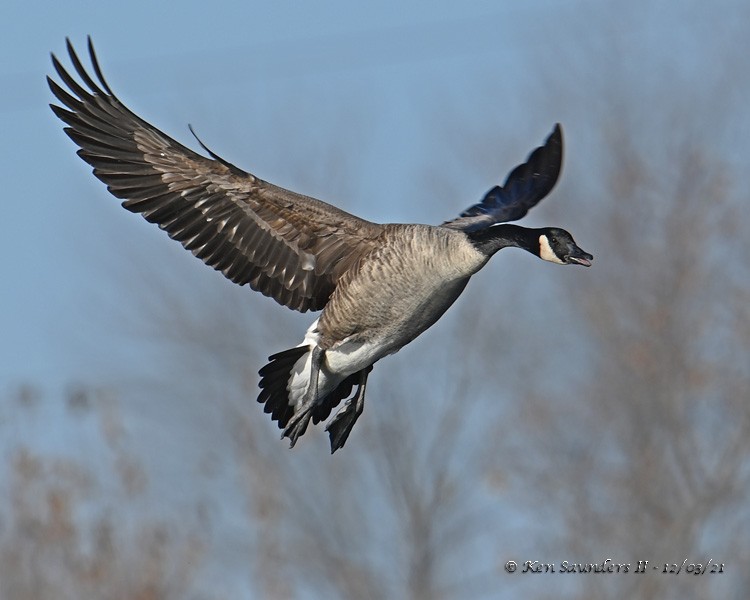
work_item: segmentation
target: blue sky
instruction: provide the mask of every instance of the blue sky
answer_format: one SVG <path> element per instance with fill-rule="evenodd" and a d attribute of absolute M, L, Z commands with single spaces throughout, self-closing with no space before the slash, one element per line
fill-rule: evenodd
<path fill-rule="evenodd" d="M 596 258 L 596 268 L 606 268 L 607 259 L 584 242 L 596 233 L 582 206 L 597 206 L 589 199 L 577 207 L 570 191 L 590 170 L 591 142 L 607 110 L 596 88 L 576 88 L 575 81 L 595 82 L 622 75 L 623 86 L 636 79 L 643 84 L 643 105 L 654 104 L 675 77 L 712 87 L 714 51 L 748 24 L 731 16 L 739 2 L 644 2 L 620 15 L 620 2 L 531 0 L 464 2 L 142 2 L 26 2 L 6 0 L 0 10 L 0 129 L 3 217 L 0 305 L 0 388 L 4 393 L 27 381 L 54 397 L 74 381 L 114 387 L 132 374 L 148 373 L 153 357 L 139 335 L 139 305 L 159 300 L 131 287 L 142 270 L 169 279 L 186 277 L 197 286 L 226 286 L 230 298 L 259 307 L 259 314 L 297 325 L 296 336 L 262 348 L 248 362 L 298 342 L 311 316 L 295 315 L 246 290 L 237 290 L 137 216 L 125 212 L 80 159 L 47 104 L 53 100 L 43 77 L 51 73 L 50 50 L 66 63 L 65 36 L 84 54 L 87 34 L 93 37 L 107 82 L 131 109 L 185 144 L 198 149 L 186 126 L 191 123 L 209 148 L 268 181 L 329 201 L 371 220 L 440 223 L 474 202 L 546 137 L 556 120 L 565 126 L 566 154 L 563 178 L 556 193 L 569 202 L 539 206 L 524 224 L 540 225 L 556 214 Z M 169 462 L 161 458 L 189 452 L 195 436 L 227 436 L 227 423 L 208 405 L 190 405 L 190 411 L 178 411 L 179 385 L 162 402 L 143 407 L 131 391 L 129 409 L 142 418 L 128 421 L 135 445 L 156 450 L 152 468 L 157 494 L 207 493 L 227 524 L 244 519 L 225 439 L 207 454 Z M 61 406 L 48 406 L 39 421 L 4 444 L 30 440 L 49 448 L 75 448 L 79 456 L 97 455 L 96 435 L 71 442 Z M 618 64 L 582 74 L 596 48 L 585 44 L 593 13 L 605 16 L 622 46 Z M 196 493 L 194 462 L 207 460 L 220 473 Z M 571 95 L 559 99 L 539 82 L 550 80 L 550 72 L 570 83 Z M 472 156 L 471 139 L 498 139 L 496 146 L 480 149 L 475 165 L 455 156 Z M 446 181 L 462 183 L 450 205 L 435 190 Z M 595 275 L 540 269 L 533 279 Z M 708 110 L 725 110 L 723 94 L 712 98 Z M 738 128 L 728 133 L 728 143 L 746 144 Z M 398 355 L 406 364 L 420 352 L 417 346 Z M 243 530 L 226 527 L 239 546 Z M 160 429 L 169 418 L 170 436 Z"/>
<path fill-rule="evenodd" d="M 189 122 L 215 151 L 265 179 L 330 201 L 372 220 L 440 222 L 474 201 L 550 130 L 554 121 L 564 121 L 570 150 L 566 169 L 575 169 L 576 141 L 590 137 L 586 121 L 570 123 L 567 113 L 581 115 L 580 106 L 551 103 L 535 85 L 538 68 L 559 68 L 561 78 L 576 78 L 564 59 L 588 49 L 570 42 L 585 37 L 592 10 L 604 15 L 618 3 L 573 1 L 353 3 L 345 2 L 183 2 L 178 4 L 65 2 L 24 3 L 14 0 L 4 3 L 0 29 L 2 50 L 0 116 L 2 127 L 5 231 L 2 239 L 4 288 L 0 298 L 0 386 L 30 380 L 55 389 L 71 379 L 90 377 L 106 332 L 96 328 L 96 308 L 121 295 L 112 272 L 127 250 L 107 240 L 114 236 L 150 244 L 161 236 L 121 210 L 75 153 L 47 105 L 52 100 L 43 77 L 50 72 L 49 51 L 64 57 L 66 35 L 83 51 L 87 34 L 92 35 L 109 82 L 131 108 L 179 140 L 196 147 L 186 127 Z M 625 69 L 656 85 L 674 73 L 705 70 L 712 54 L 700 52 L 706 38 L 719 45 L 724 33 L 713 28 L 716 21 L 695 16 L 714 10 L 699 3 L 657 2 L 612 19 L 624 32 Z M 450 159 L 467 137 L 476 131 L 496 131 L 499 139 L 495 172 L 457 172 Z M 424 189 L 424 171 L 437 168 L 466 181 L 466 193 L 451 207 L 435 206 Z M 347 156 L 322 177 L 302 178 L 293 168 L 341 145 Z M 346 198 L 336 197 L 341 179 L 358 182 Z M 584 93 L 573 101 L 598 109 L 595 97 Z M 440 114 L 457 115 L 457 125 L 442 123 Z M 727 18 L 721 25 L 730 29 L 743 26 Z M 167 243 L 162 239 L 151 248 L 160 253 Z M 497 96 L 489 110 L 487 91 Z"/>
<path fill-rule="evenodd" d="M 481 88 L 502 78 L 524 79 L 512 42 L 535 30 L 537 13 L 556 3 L 539 1 L 519 3 L 474 2 L 364 3 L 333 2 L 205 3 L 23 3 L 12 0 L 3 7 L 0 117 L 2 132 L 6 231 L 3 240 L 5 290 L 0 297 L 1 340 L 0 382 L 12 385 L 28 380 L 56 389 L 68 380 L 90 376 L 102 333 L 94 325 L 97 303 L 117 292 L 106 272 L 117 253 L 107 241 L 112 235 L 140 235 L 141 224 L 127 217 L 79 159 L 47 105 L 52 100 L 43 77 L 50 72 L 49 51 L 64 57 L 66 35 L 83 51 L 87 34 L 92 35 L 110 84 L 129 105 L 168 133 L 195 147 L 186 125 L 191 122 L 205 141 L 217 151 L 266 179 L 330 200 L 376 220 L 440 220 L 451 215 L 424 213 L 423 199 L 403 201 L 419 195 L 418 174 L 429 158 L 430 130 L 441 107 L 465 96 L 468 106 Z M 329 198 L 325 181 L 296 182 L 294 173 L 283 170 L 287 151 L 293 163 L 348 136 L 357 136 L 358 155 L 348 157 L 347 168 L 354 169 L 362 184 L 350 198 Z M 515 122 L 519 99 L 498 99 L 498 112 Z M 536 126 L 525 124 L 535 144 L 555 121 L 553 117 Z M 488 185 L 486 181 L 466 195 L 468 204 Z"/>
<path fill-rule="evenodd" d="M 122 392 L 124 435 L 134 456 L 148 466 L 151 494 L 128 503 L 134 520 L 175 514 L 192 523 L 197 496 L 218 524 L 217 546 L 203 576 L 217 593 L 246 576 L 247 524 L 226 416 L 207 403 L 183 404 L 178 390 L 168 390 L 156 403 L 134 391 L 132 378 L 145 377 L 154 361 L 136 328 L 142 296 L 130 288 L 142 269 L 165 270 L 164 278 L 193 272 L 196 285 L 228 286 L 228 294 L 279 315 L 279 322 L 297 323 L 296 337 L 257 349 L 257 356 L 245 359 L 259 361 L 268 353 L 298 342 L 310 316 L 295 315 L 246 290 L 235 290 L 155 229 L 120 208 L 77 155 L 48 106 L 52 100 L 44 76 L 52 72 L 48 52 L 54 51 L 66 65 L 65 36 L 84 54 L 87 34 L 94 38 L 100 62 L 112 88 L 132 109 L 166 132 L 197 149 L 186 127 L 190 122 L 206 143 L 226 158 L 270 181 L 333 202 L 374 221 L 443 221 L 472 203 L 546 136 L 559 115 L 523 112 L 525 99 L 513 93 L 528 77 L 517 49 L 539 33 L 538 12 L 556 3 L 45 2 L 42 6 L 11 0 L 0 19 L 0 126 L 6 231 L 2 239 L 4 284 L 0 295 L 0 385 L 6 393 L 27 382 L 56 399 L 74 382 L 118 388 L 124 377 L 131 392 Z M 461 133 L 444 127 L 440 115 L 457 104 L 465 115 L 482 105 L 486 87 L 503 90 L 489 123 L 477 117 L 473 126 L 514 133 L 492 161 L 493 170 L 458 174 L 469 186 L 452 207 L 434 202 L 425 172 L 457 172 L 451 162 Z M 12 418 L 12 433 L 1 441 L 6 449 L 22 443 L 41 451 L 90 463 L 96 472 L 109 472 L 110 451 L 102 445 L 95 422 L 83 419 L 71 425 L 64 407 L 55 401 L 44 403 L 29 422 Z M 208 481 L 196 474 L 196 465 L 213 465 Z M 120 511 L 118 484 L 104 478 Z M 175 275 L 169 265 L 186 268 Z"/>

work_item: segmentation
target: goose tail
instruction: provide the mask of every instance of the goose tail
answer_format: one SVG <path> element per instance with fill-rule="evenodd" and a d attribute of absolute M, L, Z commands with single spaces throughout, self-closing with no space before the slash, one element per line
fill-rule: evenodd
<path fill-rule="evenodd" d="M 280 429 L 285 429 L 295 410 L 294 403 L 290 402 L 289 393 L 289 382 L 295 365 L 310 349 L 306 346 L 299 346 L 275 354 L 269 357 L 270 362 L 258 371 L 261 378 L 259 385 L 261 391 L 258 397 L 258 402 L 264 405 L 264 412 L 270 414 L 273 421 L 277 422 Z"/>
<path fill-rule="evenodd" d="M 295 412 L 297 396 L 304 391 L 293 388 L 294 399 L 290 398 L 290 389 L 300 375 L 304 375 L 310 349 L 309 345 L 302 345 L 275 354 L 269 357 L 269 362 L 259 372 L 261 379 L 259 385 L 261 390 L 257 400 L 264 405 L 264 412 L 271 415 L 272 420 L 277 422 L 279 429 L 285 429 Z M 325 421 L 330 415 L 333 409 L 349 396 L 359 377 L 359 372 L 345 378 L 328 394 L 319 398 L 311 414 L 313 424 Z M 372 370 L 371 365 L 366 371 Z"/>

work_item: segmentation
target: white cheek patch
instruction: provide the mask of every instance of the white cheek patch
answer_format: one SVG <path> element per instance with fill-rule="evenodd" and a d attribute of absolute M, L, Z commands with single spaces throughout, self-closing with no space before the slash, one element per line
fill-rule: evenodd
<path fill-rule="evenodd" d="M 540 258 L 547 261 L 559 264 L 565 264 L 554 252 L 552 248 L 546 235 L 542 234 L 539 238 L 540 254 Z"/>

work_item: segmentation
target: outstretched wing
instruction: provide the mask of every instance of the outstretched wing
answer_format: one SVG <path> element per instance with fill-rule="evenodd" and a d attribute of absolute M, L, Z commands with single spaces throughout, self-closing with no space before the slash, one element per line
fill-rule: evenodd
<path fill-rule="evenodd" d="M 526 162 L 513 169 L 502 186 L 496 186 L 487 193 L 481 202 L 470 207 L 454 220 L 443 223 L 443 226 L 466 231 L 474 231 L 486 228 L 497 223 L 513 221 L 520 219 L 552 190 L 558 178 L 561 168 L 563 149 L 561 126 L 557 123 L 542 147 L 536 148 L 529 156 Z"/>
<path fill-rule="evenodd" d="M 340 276 L 375 245 L 382 228 L 318 200 L 274 186 L 230 164 L 203 146 L 212 158 L 202 156 L 173 140 L 126 108 L 110 89 L 103 76 L 89 37 L 88 48 L 98 83 L 87 73 L 69 41 L 67 47 L 71 62 L 83 85 L 73 78 L 52 54 L 53 66 L 68 91 L 48 77 L 50 89 L 65 108 L 50 105 L 55 114 L 67 124 L 66 133 L 80 148 L 78 155 L 92 166 L 95 176 L 105 183 L 112 194 L 124 200 L 122 206 L 156 224 L 196 256 L 237 284 L 245 284 L 284 305 L 299 311 L 318 310 L 325 305 Z"/>

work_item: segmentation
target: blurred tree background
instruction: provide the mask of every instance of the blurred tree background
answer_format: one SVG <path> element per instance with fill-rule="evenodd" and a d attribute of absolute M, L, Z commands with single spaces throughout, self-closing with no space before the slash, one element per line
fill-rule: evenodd
<path fill-rule="evenodd" d="M 296 135 L 294 149 L 270 148 L 279 172 L 294 173 L 295 190 L 327 189 L 325 198 L 371 219 L 440 222 L 472 203 L 541 141 L 556 119 L 564 124 L 567 154 L 560 185 L 523 224 L 565 226 L 596 259 L 591 270 L 553 268 L 509 250 L 498 254 L 441 322 L 396 356 L 379 363 L 368 386 L 368 405 L 345 449 L 331 458 L 323 430 L 309 432 L 292 452 L 257 403 L 257 371 L 269 354 L 296 344 L 310 320 L 227 283 L 158 234 L 137 247 L 113 235 L 120 259 L 101 276 L 117 280 L 123 295 L 97 317 L 111 331 L 112 347 L 101 348 L 102 361 L 119 372 L 106 381 L 74 382 L 64 394 L 43 393 L 34 381 L 6 388 L 0 412 L 4 457 L 0 481 L 0 599 L 125 598 L 138 600 L 246 598 L 747 598 L 750 590 L 750 269 L 746 259 L 750 120 L 745 103 L 750 89 L 750 8 L 738 2 L 727 12 L 699 3 L 662 3 L 671 18 L 649 23 L 653 3 L 588 3 L 574 18 L 544 19 L 523 51 L 525 80 L 497 78 L 470 92 L 444 85 L 427 116 L 435 137 L 424 144 L 447 149 L 426 154 L 413 192 L 397 213 L 347 203 L 362 187 L 356 149 L 368 145 L 367 116 L 352 108 L 329 142 L 306 134 L 306 114 L 276 116 L 284 140 Z M 509 575 L 503 569 L 506 560 L 599 563 L 608 558 L 617 563 L 725 562 L 722 575 Z M 509 122 L 497 100 L 524 105 L 524 122 Z M 685 61 L 690 43 L 703 51 Z M 252 162 L 230 158 L 253 172 Z"/>

